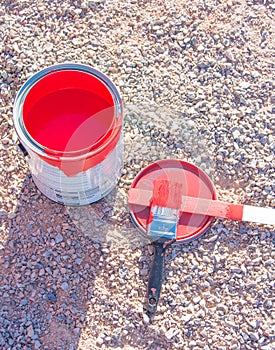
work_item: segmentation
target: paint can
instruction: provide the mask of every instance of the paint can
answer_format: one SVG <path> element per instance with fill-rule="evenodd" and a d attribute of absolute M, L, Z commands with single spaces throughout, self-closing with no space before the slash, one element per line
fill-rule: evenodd
<path fill-rule="evenodd" d="M 66 63 L 52 66 L 44 69 L 34 75 L 26 81 L 16 96 L 13 114 L 14 125 L 20 141 L 28 154 L 28 161 L 33 179 L 39 190 L 50 199 L 59 203 L 73 206 L 86 205 L 99 200 L 109 193 L 116 185 L 119 179 L 123 162 L 122 126 L 123 114 L 123 107 L 121 98 L 116 88 L 107 76 L 90 66 L 74 63 Z"/>

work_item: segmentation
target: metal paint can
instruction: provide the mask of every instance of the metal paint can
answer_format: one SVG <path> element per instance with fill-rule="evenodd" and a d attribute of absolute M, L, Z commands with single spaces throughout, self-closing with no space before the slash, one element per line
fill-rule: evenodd
<path fill-rule="evenodd" d="M 75 63 L 65 63 L 49 67 L 35 74 L 26 81 L 16 96 L 13 114 L 14 125 L 20 141 L 28 153 L 28 161 L 33 179 L 39 190 L 50 199 L 62 204 L 75 206 L 84 205 L 100 200 L 115 187 L 119 179 L 123 161 L 122 124 L 123 118 L 123 104 L 118 91 L 109 78 L 97 70 L 89 66 Z"/>

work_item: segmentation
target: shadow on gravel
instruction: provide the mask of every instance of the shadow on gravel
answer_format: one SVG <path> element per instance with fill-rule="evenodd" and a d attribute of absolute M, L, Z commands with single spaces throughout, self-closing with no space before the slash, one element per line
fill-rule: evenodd
<path fill-rule="evenodd" d="M 74 350 L 107 348 L 126 349 L 172 349 L 177 342 L 178 334 L 184 334 L 184 338 L 190 338 L 192 325 L 182 312 L 182 307 L 186 307 L 187 303 L 203 291 L 198 287 L 208 283 L 213 290 L 220 287 L 220 282 L 232 275 L 224 275 L 224 271 L 229 268 L 227 261 L 231 255 L 242 249 L 248 252 L 248 258 L 254 259 L 254 252 L 259 243 L 275 243 L 268 231 L 252 229 L 247 233 L 248 225 L 241 223 L 216 221 L 211 229 L 201 238 L 190 243 L 173 246 L 168 249 L 165 264 L 165 278 L 157 315 L 153 324 L 149 324 L 144 317 L 144 297 L 146 293 L 149 272 L 152 259 L 145 244 L 141 247 L 115 248 L 108 247 L 104 244 L 96 242 L 90 234 L 83 231 L 83 225 L 79 231 L 66 208 L 49 200 L 39 192 L 28 173 L 25 179 L 18 200 L 16 212 L 8 217 L 2 211 L 2 216 L 8 222 L 9 236 L 0 252 L 0 316 L 0 345 L 2 350 L 30 350 L 34 349 L 57 350 Z M 183 318 L 182 326 L 171 331 L 168 336 L 162 328 L 166 312 L 172 320 L 174 314 Z M 242 287 L 233 292 L 242 294 Z M 217 262 L 210 264 L 209 256 Z M 176 281 L 171 291 L 171 281 Z M 213 266 L 208 273 L 209 265 Z"/>
<path fill-rule="evenodd" d="M 8 217 L 2 213 L 9 226 L 9 236 L 0 252 L 0 296 L 1 300 L 0 311 L 0 346 L 2 350 L 10 349 L 30 350 L 34 349 L 57 350 L 96 349 L 101 347 L 102 343 L 111 348 L 121 348 L 146 349 L 158 349 L 164 345 L 167 350 L 171 347 L 164 334 L 148 327 L 143 321 L 143 311 L 135 306 L 131 307 L 131 303 L 136 300 L 140 301 L 136 289 L 132 295 L 127 289 L 128 281 L 135 278 L 123 262 L 123 257 L 118 258 L 118 265 L 110 267 L 110 250 L 78 231 L 64 207 L 49 200 L 39 192 L 28 173 L 25 179 L 18 200 L 16 212 Z M 125 323 L 118 331 L 117 321 Z M 144 334 L 142 340 L 137 334 Z M 96 339 L 100 333 L 102 338 Z M 111 330 L 114 336 L 109 336 Z M 137 266 L 133 263 L 133 269 Z"/>
<path fill-rule="evenodd" d="M 87 305 L 92 295 L 93 287 L 96 276 L 102 272 L 98 262 L 103 254 L 99 245 L 95 245 L 88 239 L 78 234 L 74 225 L 68 224 L 69 220 L 64 207 L 52 202 L 40 194 L 30 178 L 26 177 L 18 203 L 17 211 L 7 218 L 9 226 L 9 236 L 5 246 L 1 251 L 0 278 L 1 312 L 1 332 L 0 341 L 1 349 L 72 349 L 76 349 L 80 333 L 85 324 Z"/>

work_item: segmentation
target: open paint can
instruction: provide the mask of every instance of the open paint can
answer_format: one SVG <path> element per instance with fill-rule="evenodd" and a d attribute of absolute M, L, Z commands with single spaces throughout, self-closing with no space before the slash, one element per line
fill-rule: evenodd
<path fill-rule="evenodd" d="M 100 72 L 86 65 L 71 63 L 55 65 L 42 70 L 27 80 L 18 93 L 15 100 L 13 117 L 15 127 L 21 143 L 28 153 L 28 160 L 33 180 L 41 192 L 49 198 L 62 204 L 76 206 L 89 204 L 100 199 L 110 192 L 116 185 L 119 179 L 123 161 L 122 130 L 123 108 L 122 101 L 118 91 L 110 79 Z"/>

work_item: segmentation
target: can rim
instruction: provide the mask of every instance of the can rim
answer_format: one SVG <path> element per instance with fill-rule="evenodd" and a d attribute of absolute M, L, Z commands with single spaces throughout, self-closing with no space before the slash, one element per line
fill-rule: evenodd
<path fill-rule="evenodd" d="M 84 64 L 70 62 L 66 63 L 55 64 L 47 67 L 39 71 L 26 80 L 18 92 L 16 96 L 13 108 L 13 122 L 19 138 L 24 145 L 40 156 L 51 159 L 58 159 L 66 161 L 71 161 L 84 159 L 92 155 L 97 154 L 107 147 L 111 142 L 120 132 L 122 127 L 123 109 L 123 103 L 117 88 L 111 80 L 106 75 L 94 68 Z M 72 70 L 90 74 L 101 81 L 108 89 L 112 97 L 114 104 L 114 118 L 115 122 L 112 123 L 112 127 L 106 132 L 102 138 L 90 147 L 75 151 L 60 151 L 49 149 L 38 142 L 30 135 L 25 126 L 23 119 L 23 108 L 24 102 L 31 88 L 39 81 L 49 74 L 60 71 L 67 71 Z M 105 142 L 102 144 L 103 137 L 107 137 Z"/>

